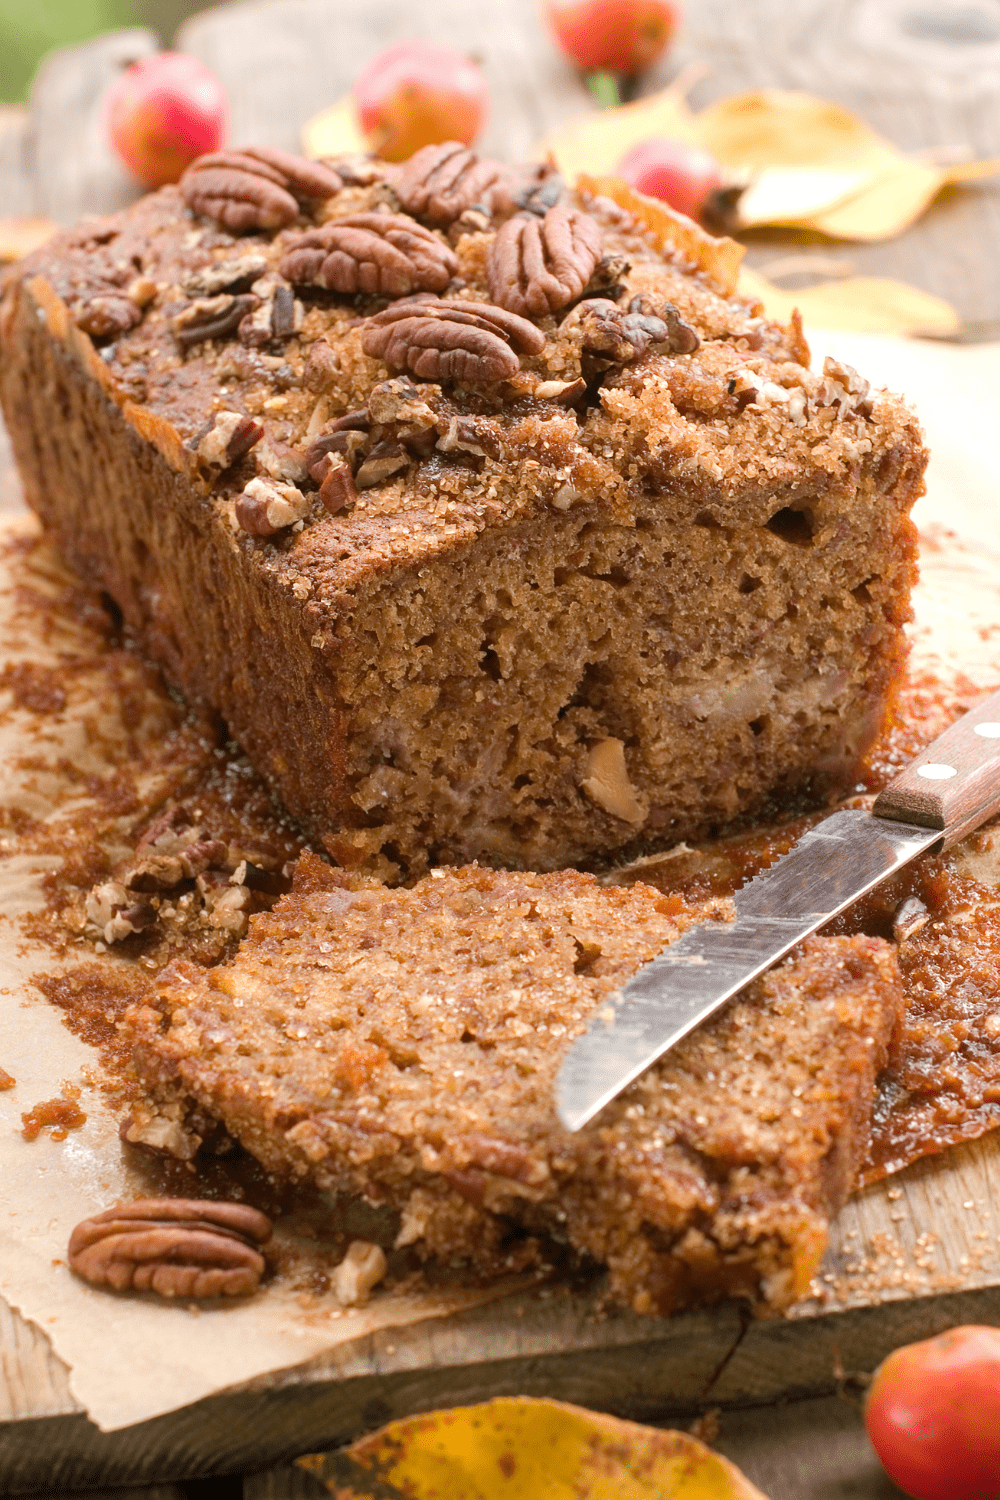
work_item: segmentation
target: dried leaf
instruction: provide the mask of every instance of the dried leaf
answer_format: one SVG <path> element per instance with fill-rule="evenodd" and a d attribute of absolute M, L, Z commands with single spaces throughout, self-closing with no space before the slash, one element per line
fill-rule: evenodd
<path fill-rule="evenodd" d="M 910 226 L 946 184 L 991 176 L 1000 170 L 1000 159 L 941 166 L 902 153 L 849 111 L 811 95 L 794 91 L 762 90 L 721 100 L 696 116 L 675 87 L 623 108 L 590 115 L 545 138 L 540 149 L 551 152 L 565 175 L 613 173 L 627 149 L 657 134 L 703 146 L 717 157 L 734 181 L 748 181 L 737 208 L 741 228 L 780 224 L 810 229 L 837 238 L 872 241 L 890 238 Z"/>
<path fill-rule="evenodd" d="M 744 268 L 740 274 L 739 290 L 742 295 L 761 301 L 768 316 L 782 323 L 788 323 L 796 307 L 801 313 L 806 327 L 869 333 L 886 333 L 900 336 L 929 335 L 943 337 L 956 334 L 961 326 L 958 315 L 948 302 L 919 289 L 887 278 L 861 277 L 833 280 L 791 293 L 775 285 L 757 272 Z"/>
<path fill-rule="evenodd" d="M 322 1481 L 337 1500 L 441 1500 L 515 1500 L 543 1494 L 547 1500 L 729 1500 L 767 1500 L 731 1463 L 685 1432 L 661 1431 L 549 1399 L 499 1398 L 483 1404 L 399 1420 L 337 1453 L 307 1455 L 297 1462 Z"/>
<path fill-rule="evenodd" d="M 369 146 L 361 131 L 352 97 L 348 94 L 336 104 L 314 116 L 302 128 L 302 141 L 304 154 L 311 158 L 330 156 L 363 154 L 368 152 Z"/>

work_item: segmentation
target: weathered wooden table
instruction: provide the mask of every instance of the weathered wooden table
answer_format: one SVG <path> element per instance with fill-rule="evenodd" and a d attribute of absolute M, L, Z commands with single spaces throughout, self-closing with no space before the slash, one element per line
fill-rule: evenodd
<path fill-rule="evenodd" d="M 988 1270 L 948 1296 L 896 1301 L 889 1321 L 864 1308 L 827 1322 L 806 1343 L 785 1324 L 760 1325 L 743 1337 L 737 1314 L 649 1329 L 648 1342 L 586 1333 L 572 1305 L 537 1324 L 483 1332 L 475 1314 L 454 1328 L 419 1329 L 405 1360 L 375 1339 L 308 1384 L 288 1382 L 276 1390 L 223 1397 L 134 1433 L 102 1438 L 78 1410 L 43 1335 L 0 1305 L 0 1494 L 29 1490 L 68 1495 L 67 1486 L 110 1484 L 120 1499 L 181 1500 L 179 1483 L 131 1491 L 121 1485 L 241 1470 L 246 1500 L 312 1495 L 315 1482 L 288 1467 L 249 1475 L 264 1457 L 341 1439 L 398 1411 L 526 1389 L 630 1411 L 649 1420 L 683 1419 L 710 1399 L 726 1406 L 719 1443 L 774 1500 L 873 1500 L 898 1493 L 881 1475 L 868 1448 L 856 1407 L 832 1394 L 835 1344 L 848 1367 L 862 1366 L 896 1343 L 957 1321 L 1000 1321 L 999 1273 Z M 644 83 L 653 90 L 689 61 L 706 64 L 693 103 L 760 86 L 808 89 L 855 109 L 904 149 L 964 146 L 979 156 L 1000 155 L 1000 0 L 689 0 L 689 25 L 667 63 Z M 500 156 L 525 157 L 543 132 L 589 106 L 586 91 L 550 45 L 531 0 L 418 0 L 404 8 L 379 0 L 247 0 L 193 17 L 178 40 L 222 77 L 233 100 L 233 138 L 296 148 L 304 121 L 348 90 L 359 67 L 382 45 L 409 35 L 443 36 L 484 60 L 495 110 L 482 147 Z M 65 223 L 127 203 L 137 192 L 102 144 L 98 112 L 100 93 L 123 63 L 156 47 L 152 33 L 138 28 L 54 55 L 40 72 L 30 109 L 0 108 L 0 216 L 38 214 Z M 918 225 L 889 245 L 836 247 L 860 273 L 894 275 L 953 301 L 968 329 L 996 335 L 1000 313 L 1000 187 L 952 190 Z M 1000 1155 L 988 1144 L 951 1154 L 949 1181 L 994 1216 L 990 1166 Z M 805 255 L 829 256 L 831 247 L 788 233 L 752 236 L 748 259 L 759 266 L 792 248 Z M 933 1208 L 937 1169 L 918 1170 L 907 1178 L 906 1200 L 916 1216 Z M 20 505 L 16 474 L 0 427 L 0 510 Z M 240 1482 L 214 1480 L 211 1494 L 236 1497 Z M 700 1347 L 705 1376 L 693 1382 L 690 1347 Z M 863 1198 L 850 1207 L 860 1225 L 876 1210 Z"/>

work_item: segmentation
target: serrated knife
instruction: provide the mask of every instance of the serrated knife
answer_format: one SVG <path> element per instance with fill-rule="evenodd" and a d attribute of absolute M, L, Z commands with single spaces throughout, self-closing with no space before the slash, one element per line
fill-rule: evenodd
<path fill-rule="evenodd" d="M 638 972 L 592 1016 L 587 1031 L 570 1045 L 556 1083 L 556 1110 L 565 1128 L 575 1132 L 688 1033 L 794 947 L 919 854 L 948 847 L 1000 810 L 1000 694 L 999 690 L 979 703 L 915 758 L 877 797 L 871 810 L 839 810 L 816 825 L 791 850 L 734 895 L 735 920 L 694 926 Z"/>

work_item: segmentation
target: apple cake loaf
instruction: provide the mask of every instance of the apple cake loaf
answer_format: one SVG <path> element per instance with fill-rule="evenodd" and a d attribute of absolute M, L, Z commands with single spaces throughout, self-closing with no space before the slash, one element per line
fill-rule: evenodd
<path fill-rule="evenodd" d="M 800 326 L 780 327 L 734 290 L 740 250 L 609 178 L 566 187 L 549 169 L 512 170 L 453 145 L 428 148 L 400 167 L 355 158 L 316 163 L 260 147 L 200 158 L 182 179 L 115 216 L 59 235 L 10 277 L 0 313 L 0 393 L 30 503 L 85 580 L 111 594 L 136 638 L 189 697 L 217 710 L 274 791 L 341 865 L 415 879 L 430 864 L 468 862 L 543 870 L 704 833 L 795 791 L 820 799 L 851 782 L 885 715 L 902 658 L 915 551 L 908 510 L 921 489 L 925 456 L 918 425 L 904 404 L 835 361 L 811 374 Z"/>
<path fill-rule="evenodd" d="M 567 1046 L 599 1004 L 693 921 L 727 917 L 726 899 L 666 896 L 649 886 L 605 887 L 589 874 L 437 869 L 407 889 L 336 871 L 307 851 L 298 862 L 294 890 L 258 917 L 233 960 L 207 971 L 181 959 L 158 976 L 156 998 L 128 1015 L 135 1066 L 150 1095 L 133 1113 L 147 1135 L 163 1115 L 176 1137 L 184 1119 L 215 1119 L 274 1175 L 387 1206 L 399 1213 L 397 1242 L 429 1260 L 465 1259 L 490 1276 L 561 1240 L 610 1268 L 612 1295 L 639 1311 L 669 1312 L 688 1303 L 734 1295 L 777 1308 L 804 1294 L 825 1250 L 828 1220 L 854 1185 L 868 1145 L 875 1080 L 903 1002 L 894 948 L 866 936 L 813 939 L 675 1048 L 576 1136 L 561 1129 L 553 1109 L 553 1081 Z M 180 1153 L 195 1155 L 197 1136 Z"/>

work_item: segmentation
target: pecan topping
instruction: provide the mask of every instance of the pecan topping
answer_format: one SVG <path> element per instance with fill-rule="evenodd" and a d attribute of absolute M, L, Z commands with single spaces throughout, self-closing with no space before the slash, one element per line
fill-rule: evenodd
<path fill-rule="evenodd" d="M 642 356 L 652 344 L 663 346 L 671 353 L 690 353 L 698 348 L 700 341 L 694 329 L 682 320 L 676 308 L 670 303 L 658 304 L 658 315 L 642 310 L 651 299 L 637 297 L 632 299 L 628 311 L 606 299 L 593 299 L 581 303 L 575 311 L 579 314 L 582 333 L 582 347 L 585 352 L 620 363 L 629 362 Z"/>
<path fill-rule="evenodd" d="M 323 461 L 331 453 L 352 458 L 365 441 L 372 424 L 368 408 L 362 408 L 346 414 L 329 425 L 325 433 L 315 439 L 306 450 L 303 461 L 308 472 L 319 484 L 327 471 Z"/>
<path fill-rule="evenodd" d="M 858 413 L 867 418 L 871 417 L 873 406 L 869 383 L 851 366 L 827 356 L 824 360 L 823 379 L 816 396 L 817 404 L 821 406 L 834 406 L 837 410 L 837 419 L 842 420 L 845 416 Z"/>
<path fill-rule="evenodd" d="M 329 514 L 337 514 L 345 509 L 353 506 L 357 500 L 357 490 L 349 462 L 328 452 L 318 466 L 319 498 Z"/>
<path fill-rule="evenodd" d="M 447 302 L 428 297 L 403 300 L 366 321 L 361 342 L 366 355 L 383 359 L 392 371 L 407 371 L 422 379 L 476 384 L 508 378 L 520 369 L 516 351 L 532 354 L 540 352 L 545 344 L 544 334 L 525 319 L 490 304 L 471 302 Z"/>
<path fill-rule="evenodd" d="M 372 422 L 382 424 L 401 422 L 420 429 L 433 426 L 437 419 L 435 413 L 422 397 L 417 387 L 404 377 L 387 381 L 375 386 L 369 395 L 368 410 Z"/>
<path fill-rule="evenodd" d="M 402 444 L 397 441 L 386 439 L 374 445 L 357 472 L 356 485 L 358 489 L 369 488 L 383 481 L 407 466 L 411 461 L 410 456 Z"/>
<path fill-rule="evenodd" d="M 175 336 L 182 347 L 186 348 L 206 340 L 223 338 L 235 333 L 245 317 L 258 307 L 258 298 L 251 294 L 230 295 L 222 294 L 214 297 L 195 300 L 172 319 L 172 326 Z"/>
<path fill-rule="evenodd" d="M 225 291 L 233 292 L 246 289 L 267 270 L 267 263 L 263 256 L 254 253 L 222 260 L 188 276 L 181 285 L 187 295 L 200 297 L 213 296 Z"/>
<path fill-rule="evenodd" d="M 566 185 L 565 180 L 551 161 L 516 167 L 510 182 L 501 186 L 495 196 L 494 207 L 502 212 L 526 211 L 542 217 L 557 204 Z"/>
<path fill-rule="evenodd" d="M 197 458 L 203 465 L 220 469 L 227 469 L 248 453 L 259 441 L 263 435 L 264 428 L 249 416 L 236 412 L 224 410 L 217 413 L 208 428 L 200 434 L 195 450 Z"/>
<path fill-rule="evenodd" d="M 500 227 L 487 256 L 486 273 L 491 297 L 496 303 L 521 316 L 538 318 L 560 310 L 581 295 L 602 255 L 603 243 L 601 231 L 595 220 L 580 211 L 560 205 L 550 209 L 542 220 L 529 214 L 519 214 Z"/>
<path fill-rule="evenodd" d="M 125 333 L 141 321 L 142 311 L 135 301 L 123 294 L 99 294 L 89 298 L 76 312 L 75 319 L 77 326 L 93 337 L 100 338 Z"/>
<path fill-rule="evenodd" d="M 272 483 L 256 478 L 247 485 L 245 491 L 236 499 L 235 514 L 239 526 L 251 535 L 268 537 L 304 518 L 309 509 L 310 501 L 296 488 L 286 484 Z"/>
<path fill-rule="evenodd" d="M 480 205 L 489 212 L 495 192 L 508 175 L 507 169 L 498 162 L 480 159 L 461 143 L 452 141 L 426 147 L 415 153 L 403 167 L 394 184 L 397 195 L 405 211 L 438 227 L 446 228 L 474 205 Z"/>
<path fill-rule="evenodd" d="M 327 222 L 322 228 L 305 232 L 291 240 L 280 264 L 280 273 L 296 284 L 313 284 L 344 294 L 362 293 L 395 297 L 421 290 L 442 292 L 458 269 L 458 262 L 451 248 L 429 230 L 404 215 L 385 213 L 359 213 Z"/>
<path fill-rule="evenodd" d="M 271 1223 L 265 1215 L 244 1204 L 178 1199 L 142 1199 L 119 1208 L 113 1208 L 83 1221 L 74 1229 L 69 1242 L 69 1267 L 86 1281 L 118 1290 L 151 1290 L 165 1297 L 195 1298 L 248 1295 L 257 1289 L 266 1264 L 260 1249 L 271 1237 Z"/>
<path fill-rule="evenodd" d="M 496 424 L 486 419 L 467 416 L 453 416 L 435 446 L 442 452 L 466 452 L 483 457 L 498 458 L 501 452 L 501 444 Z"/>
<path fill-rule="evenodd" d="M 250 146 L 239 150 L 212 153 L 196 159 L 184 173 L 179 184 L 186 203 L 193 212 L 212 218 L 231 231 L 279 229 L 297 219 L 302 203 L 325 199 L 342 190 L 342 179 L 328 167 L 271 147 Z"/>

